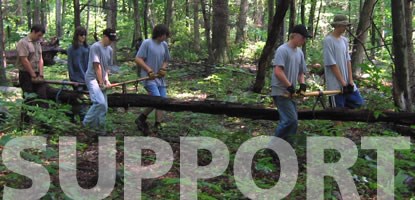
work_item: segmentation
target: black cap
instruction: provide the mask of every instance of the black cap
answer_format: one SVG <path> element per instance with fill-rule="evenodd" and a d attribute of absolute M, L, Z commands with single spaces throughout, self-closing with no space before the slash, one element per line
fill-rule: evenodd
<path fill-rule="evenodd" d="M 312 36 L 307 30 L 305 26 L 301 24 L 294 26 L 294 28 L 293 28 L 291 33 L 296 33 L 300 34 L 305 37 L 308 38 L 312 38 Z"/>
<path fill-rule="evenodd" d="M 117 39 L 116 33 L 115 30 L 111 29 L 112 28 L 108 28 L 104 30 L 103 33 L 105 35 L 112 41 L 116 41 Z"/>

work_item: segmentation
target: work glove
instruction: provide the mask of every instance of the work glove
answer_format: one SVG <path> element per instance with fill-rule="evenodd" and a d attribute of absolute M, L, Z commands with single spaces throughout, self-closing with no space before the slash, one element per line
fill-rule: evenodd
<path fill-rule="evenodd" d="M 157 72 L 158 77 L 164 77 L 166 75 L 167 71 L 165 68 L 161 68 L 158 72 L 158 74 Z"/>
<path fill-rule="evenodd" d="M 301 82 L 300 87 L 296 92 L 296 94 L 300 95 L 304 95 L 306 91 L 307 87 L 307 85 L 303 83 L 302 84 Z"/>
<path fill-rule="evenodd" d="M 347 85 L 342 87 L 342 94 L 345 94 L 343 95 L 348 94 L 354 93 L 353 92 L 353 85 L 350 84 Z M 351 87 L 349 86 L 351 85 Z"/>
<path fill-rule="evenodd" d="M 294 89 L 293 85 L 291 85 L 285 89 L 291 94 L 289 95 L 293 95 L 295 93 L 295 89 Z"/>
<path fill-rule="evenodd" d="M 354 85 L 350 83 L 347 85 L 349 94 L 353 93 L 354 91 Z"/>
<path fill-rule="evenodd" d="M 32 76 L 31 80 L 33 84 L 40 84 L 44 82 L 44 81 L 43 77 L 38 76 L 33 78 Z"/>
<path fill-rule="evenodd" d="M 150 80 L 153 80 L 157 78 L 156 74 L 152 71 L 150 71 L 149 73 L 148 71 L 148 76 Z"/>

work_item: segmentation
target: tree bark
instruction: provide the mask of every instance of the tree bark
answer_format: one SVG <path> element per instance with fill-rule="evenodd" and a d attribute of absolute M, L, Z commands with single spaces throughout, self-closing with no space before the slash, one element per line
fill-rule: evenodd
<path fill-rule="evenodd" d="M 41 0 L 40 3 L 40 14 L 41 24 L 47 29 L 48 24 L 47 23 L 47 10 L 48 6 L 46 2 L 46 0 Z"/>
<path fill-rule="evenodd" d="M 170 30 L 170 26 L 173 24 L 174 8 L 174 1 L 172 0 L 167 0 L 166 3 L 166 9 L 164 23 Z"/>
<path fill-rule="evenodd" d="M 2 86 L 6 86 L 8 82 L 7 80 L 6 73 L 6 69 L 5 52 L 5 38 L 4 31 L 3 16 L 2 1 L 0 0 L 0 85 Z M 6 7 L 5 9 L 7 9 Z"/>
<path fill-rule="evenodd" d="M 199 22 L 199 4 L 200 4 L 199 0 L 193 0 L 193 23 L 193 31 L 194 35 L 193 44 L 193 48 L 195 52 L 199 52 L 200 50 L 200 39 Z"/>
<path fill-rule="evenodd" d="M 108 0 L 107 3 L 108 8 L 107 21 L 107 28 L 111 28 L 115 30 L 116 30 L 117 26 L 117 0 Z M 114 64 L 117 64 L 117 53 L 116 55 L 117 49 L 116 42 L 112 42 L 111 46 L 113 50 L 113 58 Z"/>
<path fill-rule="evenodd" d="M 273 17 L 275 13 L 274 14 L 274 9 L 276 6 L 276 1 L 274 0 L 268 0 L 268 35 L 271 30 L 272 26 Z"/>
<path fill-rule="evenodd" d="M 229 59 L 227 53 L 228 49 L 227 44 L 227 37 L 229 13 L 228 8 L 228 0 L 213 0 L 213 18 L 212 41 L 212 46 L 215 63 L 221 63 L 225 64 L 229 62 Z"/>
<path fill-rule="evenodd" d="M 413 27 L 412 23 L 413 15 L 413 1 L 405 1 L 405 5 L 406 11 L 405 9 L 406 21 L 408 22 L 406 26 L 406 30 L 408 49 L 408 64 L 409 70 L 408 68 L 409 76 L 409 90 L 411 94 L 411 97 L 413 109 L 415 108 L 415 54 L 414 50 L 413 33 Z"/>
<path fill-rule="evenodd" d="M 296 0 L 292 0 L 291 2 L 290 0 L 290 8 L 289 23 L 289 27 L 288 29 L 290 33 L 296 23 Z"/>
<path fill-rule="evenodd" d="M 138 0 L 134 0 L 133 3 L 134 26 L 134 30 L 132 43 L 132 47 L 134 47 L 136 44 L 139 38 L 142 37 L 142 33 L 140 19 L 141 21 L 139 6 L 139 2 Z"/>
<path fill-rule="evenodd" d="M 291 0 L 279 0 L 273 20 L 272 25 L 271 31 L 268 33 L 268 37 L 265 46 L 263 50 L 258 64 L 258 68 L 255 82 L 254 86 L 253 91 L 257 93 L 260 93 L 265 84 L 265 80 L 266 70 L 269 68 L 271 59 L 274 54 L 277 44 L 277 37 L 281 31 L 283 22 Z"/>
<path fill-rule="evenodd" d="M 301 0 L 300 11 L 301 24 L 306 25 L 305 13 L 306 7 L 305 9 L 306 0 Z M 311 13 L 311 8 L 310 10 L 310 15 Z"/>
<path fill-rule="evenodd" d="M 393 80 L 394 84 L 393 91 L 394 101 L 396 105 L 400 110 L 404 111 L 411 112 L 413 107 L 409 85 L 409 81 L 408 50 L 406 27 L 407 26 L 405 12 L 405 7 L 404 0 L 395 0 L 391 2 L 393 35 L 393 49 L 395 57 L 394 64 Z"/>
<path fill-rule="evenodd" d="M 16 3 L 17 8 L 16 9 L 16 15 L 18 18 L 16 20 L 16 24 L 19 25 L 23 25 L 25 23 L 23 13 L 23 4 L 24 6 L 23 0 L 17 0 Z"/>
<path fill-rule="evenodd" d="M 255 5 L 254 10 L 253 17 L 254 23 L 256 27 L 261 28 L 264 26 L 264 7 L 262 1 L 263 0 L 254 0 L 253 5 Z"/>
<path fill-rule="evenodd" d="M 202 10 L 204 22 L 205 34 L 206 41 L 207 45 L 208 55 L 208 61 L 206 61 L 210 64 L 212 64 L 216 61 L 214 61 L 214 57 L 212 47 L 211 28 L 211 13 L 210 11 L 211 5 L 208 5 L 208 1 L 207 3 L 206 0 L 201 0 Z"/>
<path fill-rule="evenodd" d="M 26 0 L 26 13 L 28 21 L 28 27 L 29 31 L 32 25 L 32 19 L 33 19 L 32 15 L 31 0 Z"/>
<path fill-rule="evenodd" d="M 40 0 L 34 0 L 33 3 L 34 1 L 33 20 L 33 24 L 41 24 L 41 15 L 40 17 L 41 4 Z"/>
<path fill-rule="evenodd" d="M 235 41 L 236 44 L 240 44 L 244 42 L 245 41 L 246 33 L 245 28 L 247 21 L 247 14 L 249 7 L 248 0 L 241 0 L 239 14 L 237 25 L 237 29 Z"/>
<path fill-rule="evenodd" d="M 56 36 L 59 38 L 63 37 L 62 36 L 62 1 L 60 0 L 56 0 Z"/>
<path fill-rule="evenodd" d="M 315 14 L 316 10 L 317 0 L 311 0 L 310 14 L 309 15 L 307 29 L 308 30 L 310 34 L 314 36 L 314 22 Z M 308 42 L 304 44 L 302 49 L 305 56 L 306 58 L 307 54 L 307 49 L 306 49 Z"/>
<path fill-rule="evenodd" d="M 143 10 L 143 18 L 144 34 L 145 38 L 148 38 L 148 11 L 149 7 L 148 2 L 150 0 L 143 0 L 144 7 Z"/>
<path fill-rule="evenodd" d="M 232 117 L 239 117 L 255 119 L 272 120 L 278 120 L 279 118 L 278 112 L 274 109 L 270 108 L 265 108 L 261 106 L 215 101 L 182 101 L 169 98 L 162 98 L 153 96 L 134 94 L 108 94 L 108 103 L 109 107 L 151 107 L 163 110 L 176 112 L 183 111 L 188 111 L 200 113 L 205 113 L 219 115 L 223 114 Z M 311 110 L 298 111 L 298 117 L 302 120 L 324 120 L 374 122 L 388 122 L 405 125 L 411 125 L 415 124 L 415 113 L 408 113 L 386 112 L 381 113 L 377 118 L 372 111 L 364 110 L 360 110 L 326 109 L 328 110 L 310 111 Z"/>
<path fill-rule="evenodd" d="M 79 0 L 75 0 L 73 1 L 74 5 L 73 4 L 74 8 L 74 29 L 79 26 L 81 26 L 80 13 L 80 5 Z"/>
<path fill-rule="evenodd" d="M 353 67 L 353 75 L 355 78 L 360 77 L 361 73 L 361 68 L 359 65 L 363 63 L 364 55 L 364 49 L 363 44 L 365 44 L 367 40 L 368 34 L 368 32 L 371 26 L 371 20 L 373 15 L 373 11 L 375 4 L 377 0 L 365 0 L 362 9 L 360 13 L 359 21 L 356 33 L 357 38 L 354 39 L 353 45 L 353 49 L 351 58 L 351 62 Z"/>

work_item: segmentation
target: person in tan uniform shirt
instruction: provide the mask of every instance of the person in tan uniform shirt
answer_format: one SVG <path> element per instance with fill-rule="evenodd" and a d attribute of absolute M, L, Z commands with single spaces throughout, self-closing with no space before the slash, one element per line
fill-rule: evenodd
<path fill-rule="evenodd" d="M 43 83 L 43 67 L 42 48 L 40 42 L 45 32 L 45 28 L 41 25 L 33 25 L 29 34 L 25 37 L 20 40 L 16 45 L 16 49 L 18 57 L 16 62 L 16 66 L 19 70 L 19 84 L 22 89 L 23 93 L 23 98 L 25 98 L 25 104 L 32 105 L 38 105 L 41 107 L 48 108 L 47 104 L 33 101 L 33 98 L 26 98 L 29 93 L 36 93 L 38 98 L 43 99 L 47 99 L 47 85 Z M 23 110 L 22 115 L 23 120 L 26 121 L 27 117 L 26 113 Z"/>

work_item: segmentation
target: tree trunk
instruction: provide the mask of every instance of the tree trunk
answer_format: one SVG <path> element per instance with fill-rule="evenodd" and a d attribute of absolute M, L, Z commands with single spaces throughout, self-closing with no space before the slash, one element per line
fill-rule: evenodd
<path fill-rule="evenodd" d="M 187 111 L 219 115 L 226 115 L 232 117 L 240 117 L 258 120 L 279 120 L 278 112 L 274 109 L 270 108 L 265 108 L 261 106 L 226 102 L 210 101 L 184 101 L 168 98 L 162 98 L 153 96 L 134 94 L 108 94 L 108 107 L 151 107 L 163 110 L 176 112 L 183 111 Z M 298 111 L 298 118 L 301 120 L 332 120 L 349 121 L 372 122 L 392 122 L 397 124 L 408 125 L 415 124 L 415 113 L 382 112 L 377 118 L 372 111 L 364 110 L 353 110 L 331 109 L 315 111 L 307 110 Z"/>
<path fill-rule="evenodd" d="M 174 8 L 174 1 L 172 0 L 167 0 L 166 3 L 166 7 L 164 23 L 169 29 L 172 27 L 169 27 L 173 24 Z"/>
<path fill-rule="evenodd" d="M 26 13 L 28 21 L 28 27 L 29 31 L 32 25 L 32 11 L 31 4 L 31 0 L 26 0 Z"/>
<path fill-rule="evenodd" d="M 212 40 L 212 44 L 214 56 L 215 63 L 221 63 L 225 64 L 229 62 L 229 59 L 227 53 L 228 49 L 227 44 L 228 18 L 229 20 L 228 1 L 229 0 L 213 0 L 213 19 Z"/>
<path fill-rule="evenodd" d="M 63 37 L 62 36 L 62 1 L 60 0 L 56 0 L 56 36 L 59 38 Z"/>
<path fill-rule="evenodd" d="M 143 10 L 143 18 L 144 34 L 145 38 L 148 38 L 148 17 L 149 3 L 148 1 L 150 0 L 143 0 L 144 7 Z"/>
<path fill-rule="evenodd" d="M 253 91 L 257 93 L 260 93 L 265 84 L 265 80 L 266 70 L 269 69 L 270 63 L 275 51 L 277 44 L 277 37 L 281 31 L 283 22 L 291 0 L 279 0 L 277 6 L 275 14 L 273 19 L 271 31 L 268 33 L 268 37 L 264 48 L 261 55 L 258 65 L 258 69 L 254 86 Z"/>
<path fill-rule="evenodd" d="M 411 96 L 413 111 L 415 107 L 415 56 L 413 38 L 413 27 L 412 23 L 413 15 L 413 1 L 405 1 L 405 8 L 406 8 L 405 12 L 407 24 L 406 25 L 406 30 L 408 49 L 408 64 L 409 70 L 408 68 L 409 76 L 409 88 Z"/>
<path fill-rule="evenodd" d="M 261 28 L 264 26 L 264 21 L 263 23 L 264 17 L 264 7 L 262 3 L 262 0 L 254 0 L 253 5 L 255 5 L 254 10 L 253 17 L 254 23 L 256 27 Z"/>
<path fill-rule="evenodd" d="M 33 24 L 41 24 L 41 15 L 40 17 L 41 4 L 40 0 L 34 0 L 33 3 L 34 1 L 33 12 Z"/>
<path fill-rule="evenodd" d="M 405 7 L 404 0 L 395 0 L 391 2 L 393 35 L 393 49 L 395 57 L 394 64 L 394 68 L 393 79 L 394 83 L 393 92 L 394 100 L 396 105 L 400 110 L 410 112 L 412 111 L 412 102 L 411 95 L 409 87 L 409 82 L 408 49 L 406 27 L 407 26 L 405 12 Z"/>
<path fill-rule="evenodd" d="M 79 0 L 75 0 L 73 1 L 74 5 L 74 28 L 79 27 L 77 26 L 81 26 L 80 13 L 80 5 Z"/>
<path fill-rule="evenodd" d="M 201 0 L 202 9 L 204 22 L 205 34 L 206 41 L 207 45 L 208 55 L 208 60 L 207 62 L 211 64 L 215 62 L 212 48 L 211 31 L 211 22 L 210 18 L 211 14 L 210 9 L 211 7 L 212 6 L 207 4 L 206 0 Z"/>
<path fill-rule="evenodd" d="M 17 8 L 16 9 L 16 17 L 17 15 L 16 24 L 19 25 L 23 25 L 25 23 L 23 13 L 23 4 L 24 6 L 23 0 L 17 0 L 16 3 Z"/>
<path fill-rule="evenodd" d="M 275 13 L 274 14 L 274 9 L 276 5 L 275 0 L 268 0 L 268 35 L 271 30 L 272 26 L 273 17 Z"/>
<path fill-rule="evenodd" d="M 6 68 L 5 51 L 4 53 L 5 47 L 5 37 L 4 33 L 3 16 L 2 1 L 0 0 L 0 84 L 1 86 L 5 86 L 7 85 Z M 5 9 L 7 9 L 6 7 Z"/>
<path fill-rule="evenodd" d="M 364 56 L 365 54 L 363 44 L 365 44 L 368 36 L 368 30 L 370 29 L 371 25 L 371 19 L 373 15 L 373 11 L 375 4 L 377 0 L 365 0 L 364 4 L 360 13 L 359 21 L 358 26 L 356 32 L 356 37 L 354 40 L 353 45 L 353 49 L 351 58 L 351 62 L 353 67 L 353 75 L 355 78 L 360 77 L 361 73 L 361 68 L 359 65 L 363 63 Z"/>
<path fill-rule="evenodd" d="M 245 28 L 247 21 L 247 14 L 249 7 L 248 0 L 241 0 L 239 14 L 237 26 L 237 29 L 235 43 L 238 44 L 242 43 L 245 41 L 246 33 Z"/>
<path fill-rule="evenodd" d="M 288 27 L 289 32 L 291 32 L 293 28 L 296 23 L 296 0 L 292 0 L 291 2 L 290 0 L 290 8 L 289 25 L 289 29 Z"/>
<path fill-rule="evenodd" d="M 134 47 L 136 44 L 139 38 L 142 37 L 141 27 L 140 20 L 141 20 L 139 8 L 139 2 L 138 0 L 134 0 L 133 3 L 134 25 L 134 30 L 132 43 L 132 47 Z"/>
<path fill-rule="evenodd" d="M 64 25 L 66 21 L 66 17 L 65 19 L 67 12 L 67 5 L 66 7 L 67 3 L 67 0 L 62 0 L 62 9 L 61 24 Z M 62 34 L 65 34 L 63 30 L 62 29 Z"/>
<path fill-rule="evenodd" d="M 107 21 L 107 28 L 111 28 L 115 30 L 116 30 L 117 26 L 117 0 L 108 0 L 107 3 L 108 8 Z M 112 42 L 111 46 L 113 50 L 113 58 L 114 64 L 117 64 L 117 53 L 116 55 L 117 49 L 116 42 Z"/>
<path fill-rule="evenodd" d="M 91 0 L 88 0 L 86 7 L 87 9 L 87 17 L 85 27 L 87 34 L 89 31 L 89 23 L 91 18 L 90 15 L 91 14 L 90 10 L 90 6 Z"/>
<path fill-rule="evenodd" d="M 316 8 L 317 2 L 317 0 L 311 0 L 310 14 L 309 15 L 307 28 L 309 32 L 313 37 L 314 35 L 314 21 Z M 304 44 L 302 49 L 305 56 L 306 58 L 307 53 L 306 49 L 308 42 Z"/>
<path fill-rule="evenodd" d="M 47 29 L 48 24 L 47 23 L 47 18 L 48 6 L 46 2 L 46 0 L 41 0 L 40 5 L 41 8 L 40 11 L 41 24 Z"/>
<path fill-rule="evenodd" d="M 194 35 L 193 44 L 193 48 L 195 52 L 199 52 L 200 50 L 200 39 L 199 22 L 199 0 L 193 0 L 193 31 Z"/>
<path fill-rule="evenodd" d="M 323 12 L 324 14 L 325 8 L 323 9 L 323 1 L 325 0 L 321 0 L 320 3 L 319 9 L 316 22 L 316 25 L 313 32 L 313 41 L 315 37 L 316 39 L 316 37 L 318 33 L 317 28 L 318 30 L 318 25 L 319 23 L 322 10 L 323 10 Z"/>
<path fill-rule="evenodd" d="M 301 24 L 305 25 L 306 24 L 305 13 L 306 7 L 305 9 L 306 0 L 301 0 L 300 11 Z M 311 15 L 311 10 L 313 9 L 310 9 L 310 13 Z"/>

